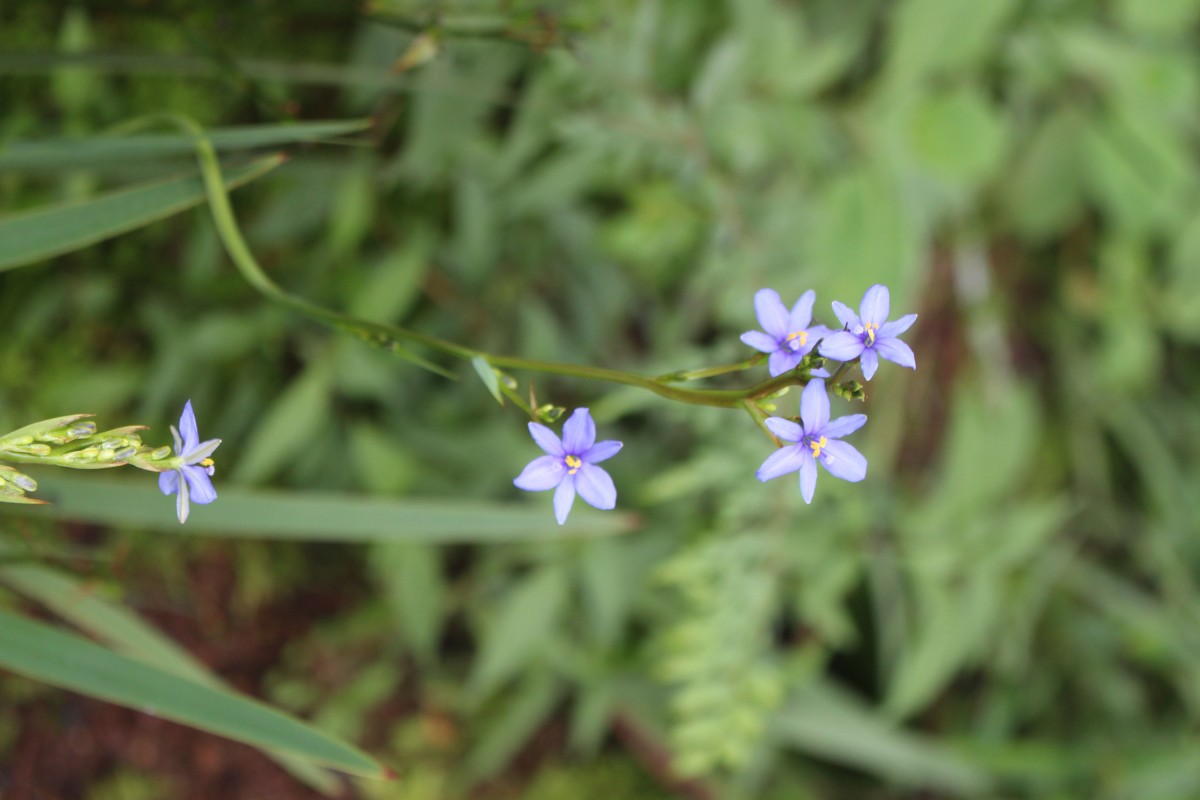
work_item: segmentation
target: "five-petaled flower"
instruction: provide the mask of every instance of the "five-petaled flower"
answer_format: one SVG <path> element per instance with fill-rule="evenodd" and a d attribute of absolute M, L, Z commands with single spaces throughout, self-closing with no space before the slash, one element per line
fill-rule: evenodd
<path fill-rule="evenodd" d="M 172 468 L 159 474 L 159 486 L 164 495 L 177 494 L 177 515 L 181 523 L 185 522 L 189 513 L 189 502 L 208 504 L 218 498 L 210 478 L 216 470 L 211 455 L 221 443 L 220 438 L 200 442 L 195 417 L 190 400 L 185 405 L 179 423 L 179 429 L 170 426 L 174 439 L 175 458 L 171 459 Z"/>
<path fill-rule="evenodd" d="M 595 442 L 595 425 L 587 408 L 576 409 L 564 425 L 562 440 L 546 426 L 533 422 L 528 423 L 533 440 L 548 454 L 531 461 L 513 482 L 517 487 L 527 491 L 543 491 L 555 489 L 553 504 L 557 521 L 560 525 L 565 523 L 577 492 L 589 505 L 606 511 L 615 507 L 616 491 L 611 478 L 605 470 L 594 465 L 615 455 L 622 448 L 622 443 L 614 440 Z"/>
<path fill-rule="evenodd" d="M 815 291 L 809 290 L 802 295 L 790 311 L 785 307 L 778 293 L 771 289 L 761 289 L 755 294 L 754 303 L 757 317 L 763 331 L 749 331 L 741 335 L 741 341 L 759 351 L 770 354 L 768 365 L 771 376 L 777 376 L 795 368 L 822 338 L 830 333 L 824 325 L 811 325 L 812 310 L 815 299 Z"/>
<path fill-rule="evenodd" d="M 830 421 L 830 406 L 823 380 L 814 379 L 805 386 L 800 399 L 801 424 L 779 417 L 770 417 L 764 422 L 774 435 L 790 444 L 783 446 L 766 459 L 755 475 L 762 482 L 799 470 L 799 481 L 802 495 L 806 503 L 811 503 L 815 490 L 818 462 L 833 476 L 852 482 L 863 481 L 867 471 L 867 461 L 855 447 L 839 439 L 861 428 L 868 419 L 862 414 L 851 415 Z"/>
<path fill-rule="evenodd" d="M 878 284 L 869 288 L 863 296 L 859 315 L 842 303 L 834 301 L 831 307 L 846 329 L 832 334 L 821 343 L 820 354 L 842 363 L 859 357 L 864 379 L 870 380 L 877 370 L 879 357 L 915 370 L 915 357 L 910 347 L 895 337 L 907 330 L 918 319 L 916 314 L 906 315 L 893 322 L 887 322 L 890 309 L 890 296 L 887 287 Z"/>

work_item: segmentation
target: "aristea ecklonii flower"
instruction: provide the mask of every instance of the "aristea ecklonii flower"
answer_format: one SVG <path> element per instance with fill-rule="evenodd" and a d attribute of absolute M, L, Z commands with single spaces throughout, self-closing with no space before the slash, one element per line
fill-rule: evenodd
<path fill-rule="evenodd" d="M 859 315 L 842 303 L 834 301 L 832 305 L 834 312 L 845 327 L 844 331 L 835 332 L 823 341 L 820 348 L 820 355 L 843 363 L 859 357 L 864 379 L 870 381 L 877 369 L 879 356 L 905 367 L 915 369 L 915 357 L 910 347 L 895 337 L 907 330 L 918 319 L 916 314 L 906 315 L 893 322 L 886 322 L 890 312 L 890 294 L 885 286 L 877 284 L 868 289 L 862 298 Z"/>
<path fill-rule="evenodd" d="M 754 303 L 757 317 L 763 331 L 749 331 L 741 335 L 741 341 L 760 352 L 771 354 L 768 363 L 770 375 L 777 376 L 794 369 L 813 348 L 820 339 L 830 333 L 824 325 L 811 325 L 812 310 L 815 299 L 815 291 L 809 290 L 802 295 L 790 311 L 785 307 L 778 293 L 771 289 L 761 289 L 755 294 Z"/>
<path fill-rule="evenodd" d="M 622 442 L 611 440 L 595 443 L 595 425 L 587 408 L 581 408 L 574 411 L 563 427 L 562 440 L 546 426 L 533 422 L 528 423 L 533 440 L 548 454 L 531 461 L 513 482 L 517 487 L 526 491 L 543 491 L 555 489 L 553 504 L 557 521 L 561 525 L 565 523 L 577 492 L 589 505 L 605 511 L 615 507 L 616 491 L 611 478 L 605 470 L 595 465 L 615 455 L 623 447 Z"/>
<path fill-rule="evenodd" d="M 218 498 L 210 478 L 216 472 L 211 455 L 221 443 L 220 438 L 199 442 L 197 424 L 190 400 L 185 405 L 179 423 L 179 429 L 171 426 L 176 457 L 171 460 L 172 468 L 159 474 L 159 486 L 164 495 L 177 494 L 177 515 L 181 523 L 185 522 L 189 513 L 189 503 L 208 504 Z"/>
<path fill-rule="evenodd" d="M 867 471 L 867 461 L 855 447 L 839 440 L 863 426 L 867 420 L 866 415 L 856 414 L 829 421 L 830 407 L 824 380 L 814 379 L 805 386 L 800 399 L 801 425 L 781 417 L 770 417 L 764 422 L 776 437 L 792 444 L 783 446 L 766 459 L 755 475 L 762 482 L 799 470 L 799 482 L 805 503 L 811 503 L 815 490 L 818 462 L 834 477 L 853 482 L 863 481 Z"/>

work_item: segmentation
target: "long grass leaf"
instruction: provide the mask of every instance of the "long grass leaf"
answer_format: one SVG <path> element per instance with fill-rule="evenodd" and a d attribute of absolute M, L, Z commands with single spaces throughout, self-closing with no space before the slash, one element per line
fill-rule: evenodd
<path fill-rule="evenodd" d="M 195 150 L 194 138 L 190 135 L 173 133 L 78 137 L 33 141 L 18 140 L 0 143 L 0 170 L 24 170 L 69 169 L 93 166 L 107 166 L 122 162 L 143 162 L 148 159 L 174 157 L 191 157 Z M 218 152 L 287 145 L 302 142 L 310 142 L 360 132 L 370 127 L 370 120 L 353 119 L 285 124 L 242 126 L 211 130 L 207 135 Z"/>
<path fill-rule="evenodd" d="M 125 706 L 258 747 L 283 751 L 345 772 L 369 776 L 382 776 L 385 769 L 355 747 L 330 737 L 258 701 L 187 679 L 112 651 L 89 640 L 5 610 L 0 610 L 0 666 L 29 678 Z"/>
<path fill-rule="evenodd" d="M 548 504 L 471 503 L 458 500 L 399 500 L 312 492 L 290 493 L 219 487 L 220 500 L 208 506 L 194 508 L 186 526 L 181 527 L 175 516 L 174 503 L 160 494 L 151 475 L 135 481 L 57 474 L 41 483 L 39 493 L 53 505 L 30 509 L 15 506 L 9 513 L 145 527 L 188 534 L 335 542 L 397 541 L 445 544 L 535 541 L 619 534 L 637 527 L 636 515 L 576 509 L 565 527 L 555 524 Z"/>
<path fill-rule="evenodd" d="M 204 201 L 205 193 L 201 179 L 194 174 L 165 181 L 143 184 L 106 193 L 81 202 L 36 209 L 0 219 L 0 272 L 34 263 L 88 246 L 138 228 L 198 205 Z M 229 185 L 242 185 L 272 170 L 284 161 L 284 156 L 274 155 L 229 171 Z"/>

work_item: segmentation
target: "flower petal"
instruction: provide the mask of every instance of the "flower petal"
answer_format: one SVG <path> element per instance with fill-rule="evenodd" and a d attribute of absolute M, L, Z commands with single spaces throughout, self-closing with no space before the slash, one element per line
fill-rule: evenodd
<path fill-rule="evenodd" d="M 822 429 L 821 434 L 830 439 L 840 439 L 852 433 L 862 427 L 867 422 L 867 416 L 864 414 L 849 415 L 833 420 Z"/>
<path fill-rule="evenodd" d="M 198 429 L 190 398 L 186 403 L 180 418 L 179 430 L 182 436 L 182 448 L 179 453 L 185 453 L 194 449 L 199 443 Z"/>
<path fill-rule="evenodd" d="M 174 449 L 175 455 L 181 455 L 185 452 L 183 440 L 177 428 L 173 425 L 169 426 L 174 442 Z"/>
<path fill-rule="evenodd" d="M 188 485 L 186 481 L 178 481 L 177 504 L 177 516 L 181 524 L 185 523 L 190 511 Z"/>
<path fill-rule="evenodd" d="M 528 427 L 531 435 L 536 444 L 545 452 L 550 455 L 562 457 L 566 454 L 561 441 L 557 435 L 550 429 L 544 425 L 533 422 L 529 422 Z"/>
<path fill-rule="evenodd" d="M 517 478 L 512 482 L 519 488 L 526 491 L 544 491 L 558 486 L 567 474 L 561 458 L 549 454 L 535 459 L 528 464 Z"/>
<path fill-rule="evenodd" d="M 206 470 L 202 467 L 185 465 L 181 471 L 189 488 L 190 500 L 197 504 L 208 504 L 217 499 L 217 493 Z"/>
<path fill-rule="evenodd" d="M 825 382 L 820 379 L 813 379 L 805 386 L 800 399 L 800 413 L 804 432 L 811 434 L 821 431 L 829 421 L 830 406 L 825 387 Z"/>
<path fill-rule="evenodd" d="M 871 324 L 882 325 L 887 319 L 890 309 L 890 295 L 887 287 L 880 284 L 876 284 L 869 288 L 864 295 L 860 307 L 862 325 Z"/>
<path fill-rule="evenodd" d="M 183 454 L 184 462 L 189 465 L 195 464 L 207 458 L 218 448 L 222 441 L 218 438 L 200 443 L 193 449 Z"/>
<path fill-rule="evenodd" d="M 821 355 L 836 361 L 846 362 L 858 357 L 862 354 L 864 346 L 859 337 L 846 331 L 834 333 L 822 341 L 819 351 Z"/>
<path fill-rule="evenodd" d="M 778 293 L 772 289 L 760 289 L 755 295 L 754 302 L 756 314 L 763 331 L 778 340 L 785 338 L 789 332 L 788 327 L 789 312 L 782 302 Z"/>
<path fill-rule="evenodd" d="M 785 373 L 795 368 L 803 358 L 803 354 L 782 350 L 778 350 L 770 354 L 768 361 L 768 367 L 770 375 L 774 377 Z"/>
<path fill-rule="evenodd" d="M 591 448 L 594 445 L 596 430 L 588 408 L 580 408 L 575 410 L 571 417 L 564 423 L 563 432 L 562 447 L 566 454 L 579 454 Z"/>
<path fill-rule="evenodd" d="M 586 462 L 594 464 L 601 462 L 610 458 L 620 451 L 623 446 L 622 442 L 615 440 L 608 440 L 597 443 L 585 452 L 580 454 L 580 458 Z"/>
<path fill-rule="evenodd" d="M 805 455 L 809 452 L 802 445 L 790 445 L 778 449 L 767 458 L 756 472 L 756 476 L 759 480 L 764 482 L 800 469 L 805 456 L 811 459 L 811 454 Z"/>
<path fill-rule="evenodd" d="M 747 345 L 763 353 L 772 353 L 779 349 L 779 344 L 774 338 L 760 331 L 748 331 L 740 336 L 741 341 Z"/>
<path fill-rule="evenodd" d="M 832 308 L 835 314 L 844 327 L 853 328 L 862 324 L 858 314 L 844 304 L 838 301 L 832 301 Z"/>
<path fill-rule="evenodd" d="M 575 476 L 575 488 L 584 501 L 597 509 L 608 510 L 615 507 L 617 494 L 611 476 L 602 468 L 584 462 Z"/>
<path fill-rule="evenodd" d="M 860 364 L 864 378 L 867 381 L 871 380 L 878 367 L 878 356 L 873 348 L 865 348 L 860 357 Z"/>
<path fill-rule="evenodd" d="M 799 442 L 803 435 L 803 429 L 796 423 L 786 419 L 778 417 L 770 417 L 765 420 L 765 425 L 774 435 L 783 440 L 791 442 Z"/>
<path fill-rule="evenodd" d="M 179 472 L 172 470 L 161 472 L 158 479 L 160 489 L 164 495 L 174 494 L 178 490 L 179 482 Z"/>
<path fill-rule="evenodd" d="M 909 346 L 904 342 L 895 338 L 877 339 L 874 348 L 879 356 L 901 366 L 910 368 L 915 370 L 915 355 Z"/>
<path fill-rule="evenodd" d="M 791 310 L 789 316 L 789 333 L 808 329 L 811 322 L 813 307 L 816 295 L 815 290 L 810 289 L 802 294 Z"/>
<path fill-rule="evenodd" d="M 799 472 L 799 482 L 802 496 L 806 503 L 811 504 L 814 495 L 817 478 L 817 470 L 815 458 L 810 453 L 806 451 Z"/>
<path fill-rule="evenodd" d="M 574 476 L 569 476 L 559 484 L 554 496 L 553 503 L 557 522 L 561 525 L 565 524 L 575 498 L 575 481 Z"/>
<path fill-rule="evenodd" d="M 883 323 L 877 333 L 877 338 L 890 338 L 898 336 L 908 330 L 916 320 L 918 316 L 917 314 L 908 314 L 894 321 Z"/>
<path fill-rule="evenodd" d="M 858 482 L 865 478 L 867 471 L 867 461 L 858 450 L 848 443 L 838 440 L 833 440 L 826 444 L 819 459 L 826 470 L 835 477 L 852 482 Z"/>

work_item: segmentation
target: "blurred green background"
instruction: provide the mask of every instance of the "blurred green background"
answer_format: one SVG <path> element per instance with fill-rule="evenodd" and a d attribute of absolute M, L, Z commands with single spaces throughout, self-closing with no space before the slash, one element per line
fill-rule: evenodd
<path fill-rule="evenodd" d="M 789 302 L 814 287 L 819 321 L 876 282 L 891 286 L 893 315 L 917 311 L 915 374 L 886 363 L 868 387 L 868 424 L 853 440 L 872 465 L 862 485 L 823 479 L 809 508 L 790 478 L 760 485 L 752 476 L 771 446 L 744 414 L 672 403 L 636 389 L 536 375 L 539 401 L 591 409 L 604 437 L 626 442 L 612 463 L 622 517 L 575 512 L 577 528 L 556 529 L 547 495 L 523 496 L 510 481 L 536 454 L 519 409 L 499 407 L 465 364 L 454 383 L 264 301 L 231 267 L 204 206 L 85 249 L 0 274 L 0 431 L 75 411 L 165 431 L 190 397 L 204 437 L 220 437 L 218 491 L 270 489 L 276 498 L 375 496 L 422 503 L 443 516 L 476 501 L 533 513 L 525 541 L 497 542 L 484 514 L 447 535 L 409 519 L 357 539 L 331 524 L 322 544 L 258 538 L 213 507 L 195 509 L 186 529 L 151 524 L 99 499 L 71 501 L 86 485 L 152 485 L 148 475 L 37 473 L 43 495 L 73 509 L 71 519 L 3 510 L 2 531 L 153 622 L 232 684 L 355 742 L 397 771 L 397 781 L 344 783 L 339 796 L 361 798 L 1180 798 L 1200 798 L 1200 403 L 1200 158 L 1200 3 L 1196 0 L 1030 0 L 525 2 L 238 2 L 0 3 L 0 200 L 5 215 L 192 170 L 187 154 L 61 164 L 5 159 L 6 143 L 98 135 L 149 112 L 180 111 L 210 128 L 370 116 L 370 131 L 288 148 L 289 162 L 232 195 L 253 251 L 277 283 L 320 304 L 498 352 L 656 374 L 743 359 L 754 290 L 772 286 Z M 19 797 L 317 797 L 256 752 L 8 675 L 0 679 L 0 789 Z M 0 588 L 0 605 L 35 607 Z"/>

